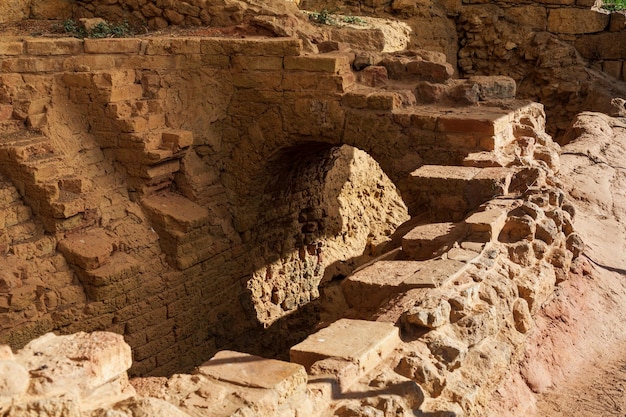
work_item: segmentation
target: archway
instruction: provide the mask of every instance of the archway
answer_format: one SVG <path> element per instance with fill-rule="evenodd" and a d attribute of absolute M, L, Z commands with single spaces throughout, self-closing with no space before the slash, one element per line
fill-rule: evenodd
<path fill-rule="evenodd" d="M 372 157 L 363 151 L 346 145 L 340 146 L 316 142 L 309 142 L 282 148 L 258 170 L 259 176 L 251 182 L 255 185 L 238 211 L 243 216 L 250 216 L 256 220 L 255 224 L 243 232 L 250 262 L 250 272 L 245 278 L 248 302 L 257 320 L 265 330 L 255 338 L 255 346 L 246 346 L 246 350 L 262 349 L 266 356 L 270 350 L 276 357 L 310 333 L 320 320 L 320 289 L 335 278 L 347 276 L 352 271 L 390 248 L 391 236 L 397 227 L 409 219 L 408 211 L 395 186 Z"/>

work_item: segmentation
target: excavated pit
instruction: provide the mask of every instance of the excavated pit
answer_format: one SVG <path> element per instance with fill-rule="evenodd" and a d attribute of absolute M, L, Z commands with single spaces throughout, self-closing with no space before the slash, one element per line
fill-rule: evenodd
<path fill-rule="evenodd" d="M 162 15 L 130 3 L 93 0 L 75 7 L 75 16 L 114 16 L 131 11 L 154 29 L 171 23 L 239 25 L 232 30 L 172 30 L 160 35 L 121 39 L 32 38 L 21 34 L 0 41 L 0 202 L 4 220 L 1 226 L 0 340 L 21 353 L 0 352 L 11 372 L 10 395 L 0 395 L 0 411 L 17 416 L 40 411 L 42 397 L 54 407 L 92 417 L 114 409 L 126 414 L 228 416 L 238 415 L 333 416 L 481 416 L 512 404 L 519 415 L 533 410 L 518 403 L 521 397 L 534 399 L 527 391 L 544 392 L 563 363 L 542 363 L 543 350 L 536 347 L 552 320 L 575 316 L 562 304 L 583 285 L 595 275 L 585 258 L 584 231 L 596 244 L 593 228 L 574 220 L 578 203 L 595 194 L 586 182 L 570 190 L 557 175 L 561 151 L 546 131 L 565 144 L 596 130 L 609 138 L 624 130 L 619 118 L 569 126 L 572 115 L 586 108 L 623 116 L 623 52 L 607 46 L 625 33 L 623 14 L 599 15 L 584 2 L 576 6 L 498 3 L 355 5 L 361 13 L 400 15 L 407 23 L 395 26 L 400 37 L 387 45 L 384 31 L 331 28 L 325 30 L 302 20 L 293 4 L 242 4 L 201 9 L 161 3 Z M 597 182 L 614 196 L 622 178 L 616 173 L 611 181 Z M 397 52 L 395 44 L 435 49 Z M 586 154 L 574 146 L 566 149 L 566 158 Z M 72 399 L 56 395 L 73 384 Z M 544 106 L 516 99 L 516 95 L 544 102 Z M 158 376 L 128 382 L 129 375 Z M 611 204 L 596 195 L 602 210 Z M 95 399 L 101 388 L 112 396 Z M 49 370 L 45 361 L 63 364 Z M 556 348 L 563 335 L 550 339 Z M 349 16 L 352 4 L 340 7 Z M 456 26 L 454 35 L 440 33 Z"/>

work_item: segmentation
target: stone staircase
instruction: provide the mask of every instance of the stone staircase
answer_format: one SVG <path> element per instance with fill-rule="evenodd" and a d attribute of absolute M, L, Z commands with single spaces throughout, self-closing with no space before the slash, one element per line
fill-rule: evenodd
<path fill-rule="evenodd" d="M 98 101 L 105 106 L 105 119 L 90 120 L 91 129 L 100 139 L 104 148 L 114 148 L 114 158 L 123 164 L 128 174 L 129 188 L 140 196 L 168 188 L 173 182 L 174 174 L 180 170 L 180 159 L 193 143 L 193 136 L 191 131 L 167 128 L 162 99 L 147 97 L 143 86 L 135 81 L 135 71 L 121 70 L 113 72 L 105 72 L 94 74 L 89 73 L 66 75 L 64 78 L 67 85 L 86 84 L 97 91 Z"/>
<path fill-rule="evenodd" d="M 0 274 L 0 329 L 11 329 L 17 324 L 28 321 L 37 316 L 38 321 L 17 331 L 3 332 L 6 336 L 2 338 L 1 343 L 9 343 L 13 345 L 22 345 L 32 338 L 52 330 L 52 322 L 50 312 L 57 309 L 71 309 L 73 305 L 83 303 L 85 299 L 84 292 L 62 254 L 56 251 L 57 241 L 53 235 L 47 233 L 43 225 L 33 214 L 30 207 L 26 205 L 15 187 L 7 178 L 0 176 L 0 255 L 2 259 L 2 266 Z M 59 324 L 70 325 L 74 318 L 58 316 Z"/>
<path fill-rule="evenodd" d="M 65 155 L 55 145 L 52 141 L 37 132 L 26 129 L 24 122 L 13 117 L 12 106 L 3 104 L 0 110 L 0 165 L 4 173 L 11 179 L 33 211 L 37 214 L 48 232 L 55 233 L 86 226 L 94 221 L 90 213 L 95 211 L 88 201 L 90 185 L 87 180 L 77 175 L 65 159 Z"/>
<path fill-rule="evenodd" d="M 347 107 L 362 110 L 391 111 L 395 122 L 400 124 L 417 144 L 414 148 L 421 158 L 421 165 L 401 181 L 404 199 L 414 216 L 423 210 L 429 211 L 432 221 L 459 221 L 485 201 L 519 191 L 515 179 L 519 171 L 538 160 L 546 162 L 547 168 L 554 168 L 558 163 L 558 154 L 544 130 L 543 107 L 539 104 L 515 99 L 515 82 L 507 77 L 477 77 L 461 80 L 451 78 L 455 73 L 442 54 L 426 51 L 406 51 L 401 53 L 381 54 L 357 54 L 352 63 L 358 82 L 348 89 L 341 102 Z"/>

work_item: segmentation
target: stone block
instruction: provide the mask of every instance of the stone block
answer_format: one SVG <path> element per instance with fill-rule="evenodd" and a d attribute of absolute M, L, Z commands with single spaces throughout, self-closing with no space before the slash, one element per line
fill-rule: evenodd
<path fill-rule="evenodd" d="M 421 225 L 414 228 L 402 238 L 402 251 L 414 260 L 424 260 L 434 258 L 439 256 L 451 248 L 458 239 L 461 238 L 464 231 L 462 225 L 447 222 L 445 223 L 436 223 Z"/>
<path fill-rule="evenodd" d="M 467 239 L 472 241 L 485 242 L 491 241 L 499 235 L 505 223 L 507 216 L 508 208 L 504 207 L 492 207 L 472 214 L 464 220 L 468 227 Z"/>
<path fill-rule="evenodd" d="M 193 145 L 193 132 L 185 130 L 168 130 L 163 132 L 161 136 L 163 145 L 167 148 L 175 152 Z"/>
<path fill-rule="evenodd" d="M 85 53 L 94 54 L 135 54 L 139 53 L 142 41 L 140 39 L 124 38 L 115 38 L 111 39 L 84 39 L 84 49 Z"/>
<path fill-rule="evenodd" d="M 421 263 L 412 261 L 379 261 L 356 272 L 345 279 L 341 285 L 346 300 L 352 307 L 365 308 L 376 308 L 383 302 L 394 295 L 405 291 L 411 288 L 425 288 L 434 287 L 435 283 L 429 275 L 421 275 L 417 278 L 412 277 L 421 269 Z"/>
<path fill-rule="evenodd" d="M 180 170 L 180 159 L 174 159 L 172 160 L 167 160 L 163 162 L 156 164 L 148 166 L 142 166 L 139 171 L 139 175 L 138 176 L 145 179 L 154 181 L 155 180 L 162 179 L 171 175 Z"/>
<path fill-rule="evenodd" d="M 590 9 L 566 8 L 560 8 L 550 9 L 548 16 L 548 32 L 567 34 L 582 34 L 602 32 L 607 28 L 610 18 L 608 14 L 600 13 Z"/>
<path fill-rule="evenodd" d="M 142 206 L 146 209 L 149 215 L 150 219 L 161 227 L 168 229 L 179 230 L 183 232 L 187 232 L 208 223 L 209 219 L 209 211 L 180 195 L 171 193 L 162 193 L 160 194 L 155 194 L 144 197 L 141 201 Z"/>
<path fill-rule="evenodd" d="M 49 333 L 30 342 L 20 351 L 15 356 L 17 361 L 23 365 L 30 371 L 31 381 L 28 393 L 32 395 L 43 395 L 50 396 L 74 393 L 80 398 L 89 396 L 94 390 L 115 379 L 125 375 L 131 364 L 131 349 L 124 341 L 122 336 L 117 334 L 104 332 L 94 332 L 90 334 L 81 332 L 72 335 L 64 336 L 59 336 Z"/>
<path fill-rule="evenodd" d="M 376 93 L 369 94 L 367 98 L 367 108 L 374 110 L 393 110 L 401 107 L 402 103 L 401 97 L 397 93 L 391 92 L 374 92 Z"/>
<path fill-rule="evenodd" d="M 515 98 L 516 90 L 516 83 L 514 79 L 506 76 L 474 76 L 469 79 L 470 82 L 474 83 L 478 86 L 479 98 L 482 101 L 486 101 L 496 99 L 511 99 Z"/>
<path fill-rule="evenodd" d="M 375 367 L 397 347 L 400 341 L 398 328 L 391 323 L 344 319 L 341 319 L 333 323 L 328 327 L 309 336 L 302 342 L 292 347 L 290 351 L 290 357 L 292 362 L 301 364 L 310 370 L 317 361 L 333 358 L 353 363 L 359 369 L 358 376 L 355 376 L 353 381 L 345 381 L 347 386 Z"/>
<path fill-rule="evenodd" d="M 362 70 L 357 73 L 357 78 L 359 83 L 367 86 L 374 87 L 379 87 L 385 84 L 388 80 L 388 76 L 386 68 L 383 66 L 368 66 Z"/>
<path fill-rule="evenodd" d="M 130 85 L 112 86 L 110 96 L 108 101 L 112 103 L 129 100 L 140 100 L 143 96 L 143 89 L 142 85 L 138 84 L 132 84 Z"/>
<path fill-rule="evenodd" d="M 30 11 L 30 2 L 21 0 L 6 0 L 1 2 L 0 3 L 0 23 L 14 22 L 18 22 L 28 18 Z"/>
<path fill-rule="evenodd" d="M 416 80 L 438 83 L 443 83 L 454 75 L 454 68 L 448 63 L 439 63 L 421 60 L 413 60 L 415 61 L 408 62 L 406 66 L 407 77 L 413 78 Z"/>
<path fill-rule="evenodd" d="M 609 30 L 612 32 L 616 32 L 623 31 L 626 27 L 626 15 L 623 13 L 611 13 L 610 18 Z"/>
<path fill-rule="evenodd" d="M 534 5 L 521 5 L 502 9 L 508 19 L 509 20 L 521 26 L 526 26 L 539 31 L 545 31 L 547 28 L 547 8 Z"/>
<path fill-rule="evenodd" d="M 199 54 L 201 50 L 201 42 L 200 38 L 150 38 L 152 39 L 147 39 L 142 42 L 142 49 L 145 49 L 145 55 L 160 55 L 183 54 Z"/>
<path fill-rule="evenodd" d="M 96 269 L 103 265 L 109 258 L 113 251 L 113 242 L 103 229 L 92 229 L 84 233 L 74 234 L 60 241 L 58 245 L 58 250 L 64 255 L 68 262 L 86 270 L 91 270 Z"/>
<path fill-rule="evenodd" d="M 350 45 L 353 49 L 363 51 L 372 51 L 376 52 L 383 51 L 386 46 L 386 37 L 384 32 L 380 29 L 359 29 L 347 27 L 340 27 L 342 28 L 331 29 L 330 34 L 332 40 Z"/>
<path fill-rule="evenodd" d="M 30 16 L 31 19 L 55 19 L 57 20 L 68 19 L 72 17 L 72 8 L 74 4 L 72 0 L 32 0 L 30 4 L 31 11 Z"/>
<path fill-rule="evenodd" d="M 24 43 L 21 41 L 0 41 L 0 55 L 4 55 L 8 56 L 19 55 L 23 54 L 24 47 Z"/>
<path fill-rule="evenodd" d="M 307 381 L 307 375 L 303 366 L 299 364 L 270 359 L 232 351 L 220 351 L 214 357 L 197 368 L 197 373 L 221 381 L 240 386 L 275 390 L 280 397 L 286 398 L 298 391 L 303 391 Z"/>
<path fill-rule="evenodd" d="M 3 72 L 27 73 L 48 72 L 63 72 L 65 58 L 57 57 L 55 58 L 42 59 L 40 58 L 22 58 L 6 59 L 1 62 L 1 68 Z"/>
<path fill-rule="evenodd" d="M 284 63 L 285 70 L 294 71 L 319 72 L 330 74 L 338 74 L 341 72 L 345 72 L 350 71 L 350 59 L 348 55 L 336 54 L 328 54 L 324 55 L 314 55 L 304 56 L 286 57 Z"/>
<path fill-rule="evenodd" d="M 78 271 L 83 284 L 92 287 L 103 287 L 115 285 L 139 273 L 142 269 L 141 264 L 133 257 L 122 252 L 115 252 L 110 258 L 111 261 L 96 269 L 84 271 Z M 101 290 L 98 294 L 105 294 Z"/>
<path fill-rule="evenodd" d="M 25 41 L 25 52 L 30 55 L 39 55 L 43 56 L 60 55 L 77 55 L 83 53 L 83 41 L 75 38 L 63 38 L 59 39 L 33 39 Z"/>
<path fill-rule="evenodd" d="M 578 38 L 573 44 L 584 58 L 594 60 L 626 60 L 626 50 L 623 46 L 626 42 L 626 30 L 619 32 L 606 32 L 598 34 L 585 35 Z"/>
<path fill-rule="evenodd" d="M 623 78 L 622 77 L 622 70 L 623 62 L 621 61 L 604 61 L 602 67 L 604 72 L 609 75 L 617 79 Z"/>
<path fill-rule="evenodd" d="M 402 318 L 403 322 L 407 325 L 430 329 L 435 329 L 449 323 L 450 321 L 451 305 L 447 300 L 439 296 L 431 296 L 418 301 L 403 314 Z"/>
<path fill-rule="evenodd" d="M 232 58 L 232 66 L 235 71 L 241 70 L 266 71 L 282 71 L 283 67 L 283 58 L 271 56 L 269 57 L 261 57 L 257 56 L 251 57 L 239 55 Z"/>
<path fill-rule="evenodd" d="M 278 38 L 256 39 L 226 39 L 222 38 L 208 39 L 201 39 L 201 53 L 213 55 L 230 55 L 239 54 L 247 56 L 278 56 L 282 57 L 289 56 L 299 56 L 302 50 L 302 41 L 294 38 L 276 37 Z"/>

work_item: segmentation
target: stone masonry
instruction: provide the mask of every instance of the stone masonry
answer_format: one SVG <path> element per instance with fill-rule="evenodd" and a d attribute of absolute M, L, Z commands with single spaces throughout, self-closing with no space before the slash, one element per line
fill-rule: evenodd
<path fill-rule="evenodd" d="M 0 410 L 14 416 L 40 413 L 97 416 L 114 409 L 122 414 L 230 416 L 243 415 L 356 415 L 350 410 L 384 410 L 385 415 L 419 412 L 429 415 L 476 415 L 504 375 L 507 364 L 517 361 L 535 314 L 567 274 L 584 246 L 572 225 L 573 210 L 552 176 L 559 166 L 559 147 L 546 132 L 543 105 L 516 98 L 516 82 L 507 76 L 458 78 L 443 53 L 415 49 L 391 53 L 375 53 L 337 42 L 324 42 L 324 53 L 311 53 L 303 40 L 295 37 L 220 38 L 199 36 L 151 37 L 117 39 L 3 38 L 0 43 L 0 261 L 0 335 L 7 366 L 22 376 L 17 382 L 1 380 Z M 318 333 L 320 287 L 341 281 L 337 296 L 346 307 Z M 378 388 L 385 403 L 364 404 L 354 392 Z M 41 365 L 41 357 L 61 357 L 59 369 Z M 393 235 L 395 228 L 412 217 L 410 229 Z M 133 375 L 153 375 L 128 384 L 126 370 Z M 96 401 L 99 392 L 108 393 L 106 403 Z M 56 337 L 50 333 L 95 332 Z"/>

